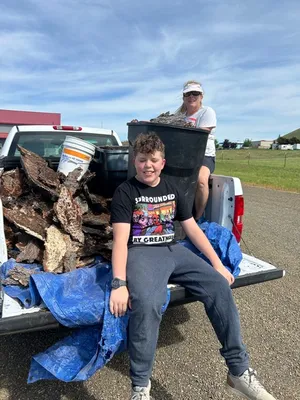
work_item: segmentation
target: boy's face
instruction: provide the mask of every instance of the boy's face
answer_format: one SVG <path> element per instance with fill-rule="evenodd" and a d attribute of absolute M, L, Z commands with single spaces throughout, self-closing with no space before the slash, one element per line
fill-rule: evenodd
<path fill-rule="evenodd" d="M 156 151 L 152 154 L 148 154 L 138 153 L 134 159 L 134 163 L 137 173 L 136 178 L 141 182 L 153 187 L 157 185 L 160 181 L 160 176 L 161 172 L 165 165 L 166 160 L 162 157 L 162 153 L 160 151 Z"/>

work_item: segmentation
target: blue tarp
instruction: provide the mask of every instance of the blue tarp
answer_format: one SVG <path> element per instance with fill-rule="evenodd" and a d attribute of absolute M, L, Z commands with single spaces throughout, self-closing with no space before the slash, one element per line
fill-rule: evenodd
<path fill-rule="evenodd" d="M 83 268 L 64 274 L 56 274 L 41 272 L 42 266 L 35 264 L 17 264 L 29 268 L 33 268 L 40 272 L 31 276 L 28 288 L 9 286 L 4 287 L 5 292 L 10 296 L 19 299 L 27 307 L 44 303 L 58 321 L 65 326 L 75 328 L 70 336 L 60 341 L 46 351 L 33 357 L 28 378 L 28 384 L 41 379 L 59 379 L 66 382 L 86 380 L 107 363 L 116 353 L 125 350 L 127 341 L 126 330 L 129 316 L 128 312 L 123 318 L 116 318 L 109 312 L 110 283 L 112 276 L 111 264 L 99 257 L 95 263 L 88 268 Z M 232 233 L 216 224 L 205 222 L 200 225 L 226 267 L 237 277 L 239 270 L 238 265 L 242 257 L 240 249 Z M 9 270 L 16 264 L 15 260 L 11 259 L 2 265 L 0 278 L 5 279 Z M 205 258 L 192 244 L 187 238 L 180 243 L 187 247 L 200 256 Z M 168 297 L 162 311 L 167 308 L 171 293 L 168 290 Z"/>
<path fill-rule="evenodd" d="M 233 275 L 235 277 L 239 276 L 240 270 L 239 265 L 242 259 L 242 253 L 239 245 L 235 237 L 232 232 L 218 224 L 214 222 L 210 222 L 201 220 L 197 224 L 202 230 L 210 242 L 212 246 L 221 260 L 223 264 Z M 180 241 L 180 243 L 208 262 L 210 263 L 208 259 L 194 246 L 188 238 L 184 240 Z"/>

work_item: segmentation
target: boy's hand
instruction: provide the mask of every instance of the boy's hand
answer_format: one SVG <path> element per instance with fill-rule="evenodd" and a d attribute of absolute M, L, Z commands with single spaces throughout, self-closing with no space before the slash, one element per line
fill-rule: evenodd
<path fill-rule="evenodd" d="M 110 297 L 110 311 L 115 317 L 119 317 L 124 316 L 127 310 L 128 302 L 129 298 L 129 294 L 128 290 L 126 286 L 123 286 L 117 289 L 112 289 Z"/>
<path fill-rule="evenodd" d="M 219 272 L 220 274 L 224 276 L 227 281 L 228 281 L 229 285 L 231 285 L 233 284 L 235 279 L 233 275 L 225 268 L 223 264 L 220 263 L 218 266 L 214 266 L 215 270 Z"/>

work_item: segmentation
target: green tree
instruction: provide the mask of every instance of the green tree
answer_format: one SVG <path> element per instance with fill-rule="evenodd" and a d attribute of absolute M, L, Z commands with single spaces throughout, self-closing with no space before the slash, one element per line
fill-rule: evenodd
<path fill-rule="evenodd" d="M 248 138 L 246 138 L 243 143 L 243 147 L 252 147 L 252 141 Z"/>
<path fill-rule="evenodd" d="M 220 146 L 219 143 L 217 139 L 215 139 L 215 146 L 217 150 Z"/>
<path fill-rule="evenodd" d="M 297 138 L 297 137 L 293 137 L 289 139 L 289 143 L 293 145 L 294 144 L 300 143 L 300 139 Z"/>
<path fill-rule="evenodd" d="M 230 144 L 231 144 L 229 140 L 230 139 L 225 139 L 223 143 L 223 148 L 226 149 L 230 148 Z"/>
<path fill-rule="evenodd" d="M 277 140 L 277 143 L 280 144 L 289 144 L 289 139 L 279 136 Z"/>

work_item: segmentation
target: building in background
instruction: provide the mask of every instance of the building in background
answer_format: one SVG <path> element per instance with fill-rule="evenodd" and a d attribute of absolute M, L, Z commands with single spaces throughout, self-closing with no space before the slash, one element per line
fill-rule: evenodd
<path fill-rule="evenodd" d="M 278 147 L 279 150 L 293 150 L 293 145 L 291 144 L 279 144 Z"/>
<path fill-rule="evenodd" d="M 38 112 L 28 111 L 8 110 L 0 109 L 0 148 L 2 147 L 2 143 L 4 142 L 7 135 L 11 128 L 15 125 L 61 125 L 61 113 L 56 113 Z"/>
<path fill-rule="evenodd" d="M 252 141 L 252 146 L 253 148 L 266 149 L 270 149 L 274 141 L 275 140 L 261 140 L 257 141 Z"/>

